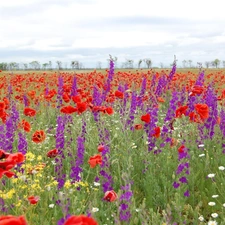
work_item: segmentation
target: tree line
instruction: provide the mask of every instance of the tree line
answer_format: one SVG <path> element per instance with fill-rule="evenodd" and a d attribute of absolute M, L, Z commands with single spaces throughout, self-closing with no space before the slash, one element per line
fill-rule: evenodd
<path fill-rule="evenodd" d="M 58 60 L 55 63 L 56 66 L 53 69 L 53 64 L 51 60 L 47 63 L 41 63 L 37 61 L 33 61 L 29 63 L 22 63 L 12 62 L 8 63 L 4 62 L 0 62 L 0 70 L 7 70 L 11 71 L 16 70 L 51 70 L 56 69 L 61 70 L 70 69 L 75 70 L 84 69 L 84 65 L 80 62 L 76 60 L 71 61 L 69 65 L 66 63 L 63 64 L 63 62 Z M 121 68 L 127 69 L 140 68 L 148 68 L 146 69 L 152 68 L 152 60 L 149 58 L 143 58 L 145 59 L 140 59 L 134 66 L 134 60 L 130 59 L 125 59 L 125 61 L 121 63 L 120 69 Z M 212 61 L 206 61 L 204 64 L 206 68 L 212 67 L 215 68 L 219 68 L 221 64 L 225 69 L 225 60 L 222 60 L 216 59 Z M 191 60 L 183 60 L 182 63 L 182 67 L 185 68 L 193 68 L 197 66 L 193 66 L 193 61 Z M 98 61 L 96 64 L 95 68 L 98 69 L 102 69 L 102 62 Z M 118 68 L 118 58 L 114 56 L 113 60 L 115 65 L 115 68 Z M 159 67 L 161 68 L 165 68 L 163 63 L 161 62 L 160 61 Z M 109 60 L 107 60 L 108 62 L 108 67 L 109 65 Z"/>

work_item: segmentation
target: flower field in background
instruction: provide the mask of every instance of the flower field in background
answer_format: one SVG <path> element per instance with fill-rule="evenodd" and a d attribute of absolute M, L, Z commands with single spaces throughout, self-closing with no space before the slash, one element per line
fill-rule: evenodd
<path fill-rule="evenodd" d="M 171 70 L 153 71 L 114 71 L 114 63 L 111 59 L 109 69 L 101 72 L 95 71 L 84 73 L 58 72 L 33 72 L 22 74 L 14 74 L 0 73 L 0 225 L 12 224 L 17 225 L 53 225 L 92 224 L 90 225 L 131 224 L 175 225 L 182 224 L 225 224 L 225 75 L 225 71 L 204 71 L 201 67 L 198 73 L 190 72 L 176 72 L 176 61 Z"/>

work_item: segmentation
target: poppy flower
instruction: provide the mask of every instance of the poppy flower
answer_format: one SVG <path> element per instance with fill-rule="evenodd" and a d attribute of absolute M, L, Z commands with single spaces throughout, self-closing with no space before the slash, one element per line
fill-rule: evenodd
<path fill-rule="evenodd" d="M 98 224 L 93 218 L 89 217 L 88 217 L 84 215 L 74 216 L 74 215 L 70 217 L 64 222 L 64 224 L 62 225 L 98 225 Z"/>
<path fill-rule="evenodd" d="M 87 104 L 83 102 L 82 104 L 82 102 L 78 102 L 77 105 L 77 109 L 78 113 L 83 113 L 87 108 Z"/>
<path fill-rule="evenodd" d="M 107 107 L 105 110 L 108 115 L 112 115 L 114 112 L 112 107 Z"/>
<path fill-rule="evenodd" d="M 25 116 L 29 116 L 32 117 L 36 115 L 36 110 L 35 110 L 31 108 L 25 108 L 24 110 L 24 114 Z"/>
<path fill-rule="evenodd" d="M 146 114 L 141 116 L 141 120 L 145 122 L 146 123 L 150 123 L 150 118 L 151 120 L 150 115 L 151 114 Z"/>
<path fill-rule="evenodd" d="M 25 218 L 23 217 L 25 216 L 20 216 L 18 217 L 10 215 L 2 215 L 4 216 L 0 216 L 0 225 L 27 225 L 27 222 Z"/>
<path fill-rule="evenodd" d="M 157 100 L 158 102 L 163 103 L 166 101 L 161 97 L 158 97 Z"/>
<path fill-rule="evenodd" d="M 195 104 L 195 109 L 199 116 L 200 116 L 202 120 L 207 119 L 209 116 L 209 108 L 207 104 Z"/>
<path fill-rule="evenodd" d="M 102 163 L 102 156 L 100 154 L 96 154 L 98 155 L 91 156 L 88 162 L 91 168 L 94 168 L 97 164 L 101 165 Z"/>
<path fill-rule="evenodd" d="M 114 190 L 109 191 L 105 192 L 104 199 L 105 200 L 111 202 L 115 201 L 118 197 L 118 196 Z"/>
<path fill-rule="evenodd" d="M 99 145 L 97 149 L 98 149 L 98 152 L 102 152 L 105 148 L 105 146 L 103 145 Z"/>
<path fill-rule="evenodd" d="M 29 195 L 28 200 L 30 203 L 31 204 L 37 204 L 40 199 L 40 197 L 38 196 L 30 196 Z"/>
<path fill-rule="evenodd" d="M 188 106 L 181 106 L 176 110 L 175 114 L 177 115 L 174 117 L 179 118 L 181 118 L 182 115 L 186 115 L 186 111 L 188 108 Z"/>
<path fill-rule="evenodd" d="M 160 137 L 160 127 L 155 127 L 154 130 L 154 134 L 151 136 L 158 138 Z"/>
<path fill-rule="evenodd" d="M 123 99 L 124 97 L 124 96 L 123 92 L 122 92 L 118 90 L 116 91 L 115 92 L 115 96 L 118 98 Z"/>
<path fill-rule="evenodd" d="M 70 97 L 69 96 L 65 91 L 62 96 L 62 97 L 64 101 L 64 102 L 68 103 L 70 101 Z"/>
<path fill-rule="evenodd" d="M 195 112 L 190 112 L 189 117 L 190 121 L 192 122 L 201 123 L 202 122 L 198 116 Z"/>
<path fill-rule="evenodd" d="M 2 176 L 4 175 L 8 177 L 9 178 L 13 177 L 15 174 L 14 172 L 2 169 L 1 167 L 0 169 L 0 178 L 4 177 Z"/>
<path fill-rule="evenodd" d="M 69 106 L 65 106 L 61 108 L 60 112 L 66 114 L 71 114 L 77 111 L 77 108 L 76 108 L 72 106 L 68 105 Z"/>
<path fill-rule="evenodd" d="M 4 110 L 5 108 L 5 102 L 0 102 L 0 109 Z"/>
<path fill-rule="evenodd" d="M 78 94 L 77 96 L 73 96 L 71 97 L 74 103 L 76 103 L 81 102 L 81 98 Z"/>
<path fill-rule="evenodd" d="M 0 169 L 0 179 L 4 176 L 2 175 L 8 176 L 6 177 L 10 178 L 16 174 L 10 171 L 6 170 L 5 170 L 1 168 Z"/>
<path fill-rule="evenodd" d="M 40 143 L 44 141 L 46 137 L 46 136 L 43 130 L 39 130 L 35 131 L 35 132 L 32 137 L 32 141 L 36 143 Z"/>
<path fill-rule="evenodd" d="M 22 120 L 21 124 L 20 125 L 23 129 L 24 131 L 29 132 L 30 132 L 31 128 L 31 127 L 30 123 L 25 120 Z"/>
<path fill-rule="evenodd" d="M 178 143 L 177 139 L 173 138 L 171 140 L 170 146 L 173 147 L 177 145 Z"/>
<path fill-rule="evenodd" d="M 47 157 L 52 158 L 56 157 L 58 154 L 58 150 L 56 149 L 52 149 L 54 150 L 50 150 L 47 154 Z"/>
<path fill-rule="evenodd" d="M 11 153 L 6 153 L 4 150 L 0 149 L 0 159 L 2 159 L 7 158 L 10 154 Z"/>
<path fill-rule="evenodd" d="M 135 130 L 141 130 L 143 128 L 142 124 L 135 124 L 134 127 Z"/>
<path fill-rule="evenodd" d="M 188 95 L 192 96 L 199 95 L 204 91 L 204 88 L 201 86 L 195 85 L 192 89 L 190 94 Z"/>
<path fill-rule="evenodd" d="M 179 147 L 178 150 L 179 153 L 184 153 L 185 146 L 183 145 Z"/>
<path fill-rule="evenodd" d="M 0 161 L 0 168 L 4 170 L 9 170 L 13 168 L 16 164 L 21 163 L 25 160 L 25 156 L 20 152 L 16 153 L 10 154 L 5 153 L 7 154 L 5 158 L 7 158 L 3 161 Z M 4 152 L 3 154 L 5 154 Z"/>

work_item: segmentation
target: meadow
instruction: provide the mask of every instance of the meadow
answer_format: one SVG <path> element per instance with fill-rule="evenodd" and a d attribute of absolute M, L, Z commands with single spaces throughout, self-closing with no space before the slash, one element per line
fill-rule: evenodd
<path fill-rule="evenodd" d="M 108 225 L 112 224 L 125 225 L 154 225 L 207 224 L 211 225 L 225 224 L 225 95 L 225 70 L 206 70 L 202 68 L 193 70 L 177 70 L 175 61 L 171 69 L 159 70 L 114 70 L 114 63 L 111 59 L 109 70 L 68 72 L 58 71 L 0 72 L 0 225 L 72 225 L 91 224 Z"/>

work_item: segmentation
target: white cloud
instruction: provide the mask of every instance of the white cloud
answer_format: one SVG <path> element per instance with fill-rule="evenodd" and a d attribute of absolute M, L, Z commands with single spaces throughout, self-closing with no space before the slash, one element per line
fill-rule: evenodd
<path fill-rule="evenodd" d="M 212 60 L 217 57 L 221 57 L 221 61 L 225 59 L 225 55 L 222 51 L 225 47 L 225 16 L 222 5 L 223 0 L 215 0 L 212 2 L 208 0 L 190 0 L 186 2 L 175 0 L 168 1 L 164 0 L 153 1 L 145 0 L 134 1 L 126 0 L 116 0 L 112 1 L 102 0 L 66 0 L 62 1 L 52 0 L 10 0 L 6 1 L 0 0 L 0 61 L 14 61 L 18 60 L 31 61 L 35 59 L 43 62 L 47 60 L 61 60 L 68 63 L 72 60 L 77 59 L 81 60 L 86 66 L 95 66 L 97 61 L 105 61 L 109 53 L 117 55 L 120 63 L 128 57 L 137 61 L 141 58 L 150 57 L 157 66 L 160 62 L 164 62 L 165 65 L 169 65 L 173 59 L 173 55 L 176 54 L 180 62 L 185 59 L 191 59 L 194 61 L 201 61 Z"/>

